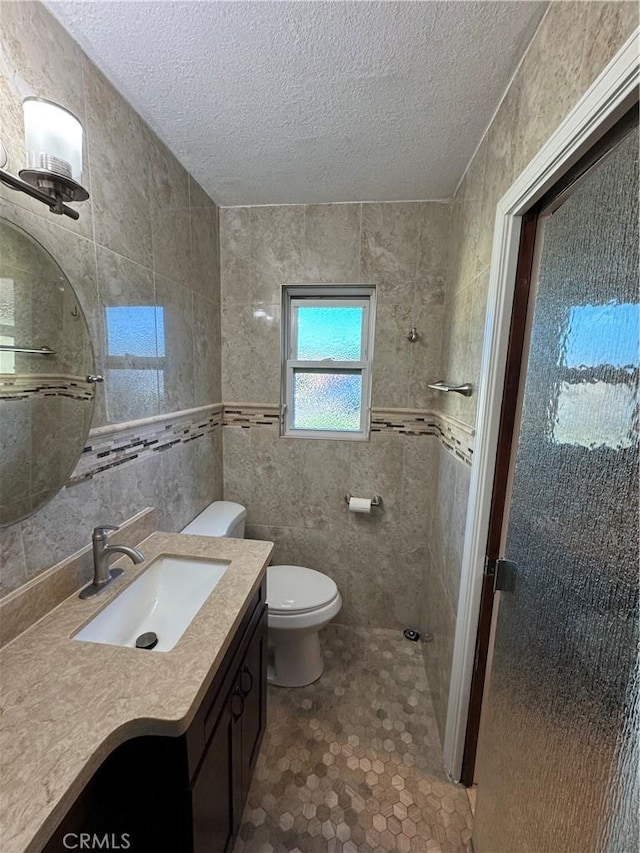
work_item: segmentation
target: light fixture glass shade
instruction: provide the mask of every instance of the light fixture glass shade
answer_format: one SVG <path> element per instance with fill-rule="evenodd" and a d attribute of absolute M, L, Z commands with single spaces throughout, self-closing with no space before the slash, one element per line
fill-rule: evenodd
<path fill-rule="evenodd" d="M 80 183 L 82 178 L 82 143 L 83 129 L 79 120 L 65 108 L 44 99 L 29 97 L 23 101 L 27 170 L 45 170 Z"/>

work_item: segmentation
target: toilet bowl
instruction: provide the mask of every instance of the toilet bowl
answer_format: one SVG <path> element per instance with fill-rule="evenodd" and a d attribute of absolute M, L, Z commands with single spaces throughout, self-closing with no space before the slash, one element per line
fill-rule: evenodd
<path fill-rule="evenodd" d="M 305 567 L 289 565 L 278 565 L 267 568 L 267 590 L 270 657 L 267 680 L 276 685 L 290 687 L 304 686 L 318 680 L 324 671 L 324 663 L 320 648 L 319 631 L 340 612 L 342 602 L 340 594 L 334 581 L 322 573 Z"/>
<path fill-rule="evenodd" d="M 268 682 L 282 687 L 302 687 L 320 679 L 324 669 L 319 637 L 319 631 L 340 612 L 342 599 L 334 581 L 322 573 L 306 567 L 290 565 L 276 565 L 267 567 L 268 642 L 269 648 Z M 227 501 L 219 501 L 211 504 L 181 531 L 185 534 L 244 538 L 246 511 L 242 505 Z"/>

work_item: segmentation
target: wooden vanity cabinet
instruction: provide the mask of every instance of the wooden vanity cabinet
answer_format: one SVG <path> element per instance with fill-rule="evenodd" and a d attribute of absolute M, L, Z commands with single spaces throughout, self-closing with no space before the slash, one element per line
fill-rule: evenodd
<path fill-rule="evenodd" d="M 263 608 L 257 625 L 237 667 L 232 667 L 233 677 L 228 681 L 229 689 L 223 692 L 223 701 L 214 703 L 205 721 L 206 746 L 196 775 L 191 787 L 191 803 L 193 819 L 193 853 L 223 853 L 231 848 L 239 826 L 266 723 L 266 669 L 267 663 L 266 608 Z"/>
<path fill-rule="evenodd" d="M 44 849 L 48 853 L 61 853 L 70 847 L 64 841 L 65 835 L 87 833 L 101 837 L 126 834 L 128 847 L 120 841 L 120 848 L 140 853 L 228 853 L 232 848 L 240 823 L 266 724 L 267 613 L 264 582 L 253 599 L 219 670 L 207 691 L 187 731 L 180 737 L 147 736 L 126 741 L 106 759 L 70 810 Z"/>

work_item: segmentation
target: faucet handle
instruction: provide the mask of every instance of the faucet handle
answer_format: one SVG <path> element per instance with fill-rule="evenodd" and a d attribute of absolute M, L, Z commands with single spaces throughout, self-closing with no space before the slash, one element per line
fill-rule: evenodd
<path fill-rule="evenodd" d="M 120 528 L 116 525 L 102 525 L 94 528 L 92 536 L 93 540 L 104 541 L 106 538 L 107 531 L 114 531 Z"/>

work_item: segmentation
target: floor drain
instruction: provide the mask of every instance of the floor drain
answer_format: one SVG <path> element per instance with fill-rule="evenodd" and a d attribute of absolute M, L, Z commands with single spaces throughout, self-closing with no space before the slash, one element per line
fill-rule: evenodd
<path fill-rule="evenodd" d="M 136 648 L 152 650 L 156 646 L 158 642 L 158 638 L 156 633 L 152 631 L 141 634 L 137 639 L 135 644 Z"/>

